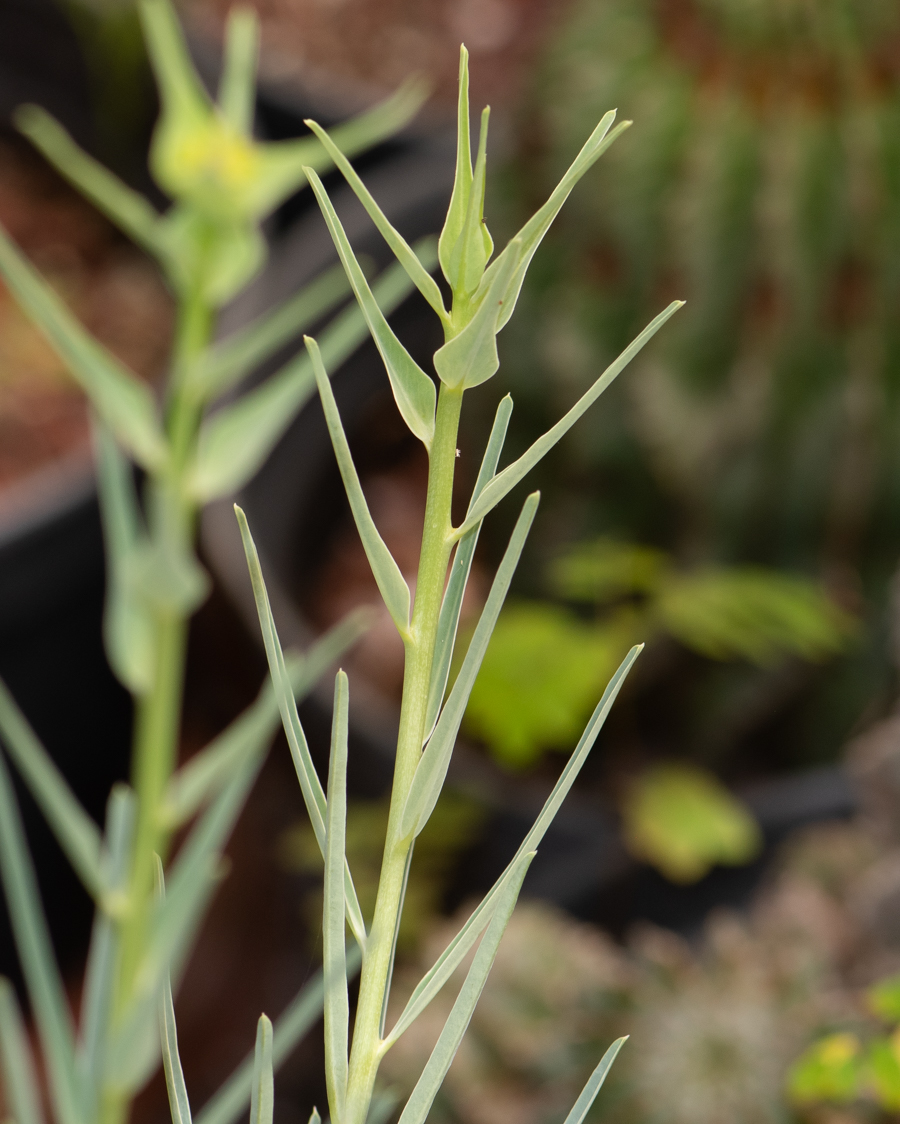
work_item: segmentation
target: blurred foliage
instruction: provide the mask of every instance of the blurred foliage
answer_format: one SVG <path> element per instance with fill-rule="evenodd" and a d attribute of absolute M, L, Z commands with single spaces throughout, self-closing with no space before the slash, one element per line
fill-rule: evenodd
<path fill-rule="evenodd" d="M 416 839 L 415 851 L 408 877 L 404 911 L 400 922 L 397 947 L 402 954 L 416 948 L 421 937 L 423 925 L 441 911 L 443 896 L 459 855 L 476 835 L 484 814 L 482 807 L 470 798 L 448 790 L 440 798 L 428 823 Z M 370 919 L 374 910 L 389 812 L 389 798 L 376 801 L 351 801 L 348 806 L 346 829 L 346 850 L 364 917 Z M 311 875 L 318 880 L 316 891 L 304 897 L 304 908 L 309 912 L 311 925 L 321 925 L 322 907 L 321 877 L 323 866 L 322 855 L 309 821 L 305 819 L 283 833 L 279 842 L 278 859 L 281 866 L 290 872 Z"/>
<path fill-rule="evenodd" d="M 741 865 L 754 859 L 762 846 L 762 836 L 758 826 L 746 807 L 734 797 L 709 773 L 691 766 L 664 764 L 649 769 L 633 783 L 623 804 L 624 838 L 631 853 L 656 867 L 671 881 L 681 883 L 694 882 L 706 875 L 715 864 Z"/>
<path fill-rule="evenodd" d="M 757 567 L 703 568 L 682 572 L 664 551 L 605 538 L 578 545 L 558 558 L 549 570 L 551 592 L 582 610 L 545 602 L 512 602 L 501 614 L 465 713 L 468 731 L 484 741 L 494 757 L 509 768 L 524 768 L 534 763 L 546 749 L 571 749 L 612 671 L 631 645 L 665 635 L 709 660 L 745 660 L 766 667 L 793 655 L 809 661 L 823 660 L 842 650 L 854 633 L 854 621 L 813 582 Z M 591 606 L 594 614 L 586 620 L 583 609 Z"/>
<path fill-rule="evenodd" d="M 888 1113 L 900 1113 L 900 1025 L 900 975 L 893 975 L 868 988 L 865 994 L 866 1007 L 883 1023 L 893 1024 L 891 1033 L 873 1033 L 874 1028 L 869 1026 L 865 1046 L 858 1034 L 846 1031 L 831 1034 L 814 1041 L 792 1066 L 789 1077 L 789 1089 L 792 1099 L 799 1104 L 843 1104 L 857 1100 L 869 1100 Z"/>
<path fill-rule="evenodd" d="M 678 698 L 660 725 L 685 752 L 702 740 L 714 709 L 737 710 L 744 695 L 770 692 L 771 712 L 794 708 L 777 751 L 792 763 L 833 757 L 861 713 L 893 690 L 884 630 L 888 583 L 900 551 L 900 160 L 900 6 L 891 0 L 576 0 L 558 24 L 521 115 L 518 156 L 510 166 L 506 204 L 512 212 L 543 199 L 589 122 L 611 105 L 637 124 L 605 158 L 549 236 L 545 255 L 523 298 L 532 307 L 505 334 L 505 364 L 518 389 L 510 439 L 523 443 L 577 394 L 672 294 L 688 301 L 666 338 L 655 342 L 605 396 L 604 405 L 543 472 L 546 530 L 569 542 L 604 531 L 664 548 L 688 565 L 752 565 L 820 576 L 867 620 L 862 644 L 836 666 L 792 686 L 746 669 L 713 683 L 680 680 Z M 655 556 L 643 553 L 639 564 L 653 570 Z M 653 684 L 658 709 L 668 705 Z"/>

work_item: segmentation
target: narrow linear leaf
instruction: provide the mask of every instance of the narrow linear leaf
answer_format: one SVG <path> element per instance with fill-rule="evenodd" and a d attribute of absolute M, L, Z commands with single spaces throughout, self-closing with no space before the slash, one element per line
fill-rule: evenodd
<path fill-rule="evenodd" d="M 321 1016 L 324 1000 L 324 984 L 321 971 L 304 986 L 275 1023 L 273 1041 L 273 1067 L 276 1071 Z M 251 1097 L 254 1055 L 251 1053 L 222 1085 L 195 1117 L 195 1124 L 233 1124 L 246 1109 Z M 354 976 L 361 965 L 361 954 L 358 947 L 351 947 L 347 954 L 348 975 Z"/>
<path fill-rule="evenodd" d="M 346 674 L 340 670 L 336 676 L 327 799 L 323 918 L 323 968 L 325 987 L 324 1013 L 326 1078 L 332 1119 L 343 1120 L 347 1089 L 348 1065 L 349 1005 L 346 960 L 345 890 L 346 786 L 349 688 Z"/>
<path fill-rule="evenodd" d="M 36 879 L 7 767 L 0 754 L 0 870 L 6 896 L 10 920 L 40 1039 L 43 1057 L 47 1068 L 52 1101 L 59 1124 L 81 1124 L 74 1067 L 74 1032 L 62 982 L 54 957 L 46 922 L 41 905 Z"/>
<path fill-rule="evenodd" d="M 379 1037 L 383 1038 L 384 1034 L 388 1007 L 390 999 L 391 984 L 393 978 L 397 947 L 401 925 L 403 912 L 409 881 L 409 876 L 415 848 L 414 839 L 407 851 L 402 883 L 390 952 L 389 963 L 382 1000 L 382 1006 L 379 1029 Z"/>
<path fill-rule="evenodd" d="M 166 824 L 172 828 L 182 825 L 222 787 L 237 763 L 247 755 L 254 755 L 269 743 L 280 721 L 278 697 L 268 675 L 254 703 L 207 746 L 191 758 L 171 779 L 161 812 Z M 372 616 L 365 609 L 351 613 L 313 644 L 304 655 L 288 654 L 285 658 L 285 668 L 295 700 L 299 702 L 323 675 L 369 628 Z"/>
<path fill-rule="evenodd" d="M 432 379 L 421 369 L 396 336 L 375 299 L 351 247 L 339 218 L 319 178 L 312 169 L 307 169 L 307 176 L 316 196 L 340 258 L 387 371 L 396 403 L 405 422 L 413 434 L 429 448 L 433 436 L 436 402 L 436 391 Z"/>
<path fill-rule="evenodd" d="M 493 915 L 462 987 L 420 1078 L 409 1098 L 399 1119 L 399 1124 L 424 1124 L 433 1103 L 467 1028 L 496 956 L 500 942 L 516 902 L 523 881 L 535 853 L 533 851 L 517 859 L 498 901 Z"/>
<path fill-rule="evenodd" d="M 441 792 L 458 732 L 468 700 L 535 516 L 539 500 L 539 493 L 534 493 L 527 498 L 493 582 L 491 589 L 458 675 L 431 737 L 420 759 L 410 787 L 401 820 L 401 837 L 419 833 L 427 823 Z"/>
<path fill-rule="evenodd" d="M 391 224 L 350 163 L 326 131 L 314 120 L 305 120 L 306 124 L 318 138 L 368 213 L 387 244 L 411 280 L 431 307 L 445 323 L 449 320 L 439 287 L 414 250 Z"/>
<path fill-rule="evenodd" d="M 191 1124 L 191 1111 L 178 1048 L 177 1033 L 171 983 L 167 976 L 164 984 L 159 1013 L 160 1033 L 163 1065 L 168 1095 L 172 1124 Z"/>
<path fill-rule="evenodd" d="M 33 1057 L 25 1027 L 13 987 L 7 979 L 0 977 L 0 1059 L 7 1110 L 17 1124 L 43 1124 L 43 1119 Z"/>
<path fill-rule="evenodd" d="M 501 267 L 494 273 L 492 282 L 472 319 L 464 329 L 441 347 L 434 355 L 435 368 L 442 382 L 451 387 L 472 388 L 493 377 L 499 367 L 496 339 L 499 319 L 503 311 L 505 293 L 520 258 L 521 244 L 515 240 L 510 245 Z"/>
<path fill-rule="evenodd" d="M 106 1040 L 109 1024 L 117 964 L 118 928 L 107 908 L 99 908 L 95 914 L 85 974 L 79 1023 L 79 1040 L 76 1058 L 76 1070 L 82 1091 L 83 1120 L 95 1120 L 99 1109 L 98 1100 L 106 1058 Z M 124 784 L 116 784 L 111 792 L 107 807 L 104 864 L 108 887 L 106 902 L 114 900 L 117 895 L 124 893 L 130 865 L 132 835 L 135 817 L 135 800 L 133 791 Z"/>
<path fill-rule="evenodd" d="M 481 118 L 477 158 L 463 228 L 450 256 L 452 274 L 455 278 L 454 291 L 462 295 L 474 293 L 478 287 L 493 250 L 493 242 L 483 218 L 486 180 L 486 151 L 490 108 L 485 106 Z"/>
<path fill-rule="evenodd" d="M 0 737 L 62 848 L 85 887 L 95 900 L 102 898 L 106 885 L 100 863 L 100 835 L 96 825 L 81 806 L 62 774 L 40 742 L 6 686 L 0 680 Z"/>
<path fill-rule="evenodd" d="M 15 125 L 59 172 L 136 243 L 159 259 L 165 256 L 157 225 L 160 216 L 144 196 L 130 188 L 78 146 L 67 131 L 48 113 L 37 105 L 25 105 L 18 108 L 13 115 Z"/>
<path fill-rule="evenodd" d="M 230 12 L 226 27 L 225 55 L 219 90 L 218 102 L 223 115 L 237 132 L 249 136 L 252 132 L 255 103 L 255 82 L 259 48 L 259 31 L 258 18 L 253 10 L 248 8 L 237 8 Z"/>
<path fill-rule="evenodd" d="M 366 1124 L 387 1124 L 392 1117 L 399 1102 L 399 1096 L 393 1088 L 388 1088 L 377 1092 L 373 1095 L 366 1120 Z"/>
<path fill-rule="evenodd" d="M 538 847 L 586 760 L 630 669 L 643 647 L 639 645 L 631 649 L 610 681 L 581 738 L 541 811 L 510 864 L 414 990 L 405 1008 L 387 1039 L 386 1044 L 394 1043 L 440 991 L 473 944 L 493 913 L 501 888 L 518 860 Z"/>
<path fill-rule="evenodd" d="M 110 665 L 120 682 L 134 694 L 145 694 L 152 685 L 154 669 L 153 629 L 149 604 L 142 597 L 134 579 L 135 561 L 139 551 L 146 548 L 146 536 L 131 468 L 106 427 L 98 422 L 93 426 L 98 490 L 104 533 L 104 544 L 107 562 L 107 587 L 103 621 L 104 646 Z"/>
<path fill-rule="evenodd" d="M 158 468 L 166 456 L 166 443 L 156 417 L 156 407 L 151 390 L 124 367 L 90 335 L 43 278 L 18 250 L 4 231 L 0 230 L 0 272 L 18 302 L 40 329 L 92 402 L 94 407 L 120 441 L 145 468 Z"/>
<path fill-rule="evenodd" d="M 326 270 L 299 292 L 291 296 L 275 309 L 259 317 L 245 328 L 227 337 L 215 345 L 204 358 L 196 376 L 197 382 L 206 396 L 219 395 L 330 311 L 352 291 L 342 266 L 338 264 Z"/>
<path fill-rule="evenodd" d="M 439 240 L 439 258 L 443 273 L 449 284 L 454 287 L 456 279 L 452 269 L 451 255 L 464 227 L 473 181 L 470 132 L 468 52 L 462 44 L 460 50 L 457 125 L 457 155 L 454 185 L 446 219 Z"/>
<path fill-rule="evenodd" d="M 255 1049 L 250 1114 L 250 1124 L 272 1124 L 274 1107 L 273 1048 L 273 1030 L 271 1022 L 263 1013 L 258 1020 Z"/>
<path fill-rule="evenodd" d="M 546 202 L 523 227 L 515 237 L 523 243 L 523 252 L 504 299 L 504 309 L 498 324 L 498 331 L 504 327 L 515 308 L 527 270 L 538 247 L 576 184 L 593 164 L 628 127 L 632 122 L 623 122 L 613 130 L 615 111 L 611 109 L 601 120 L 556 188 Z M 495 260 L 485 273 L 480 289 L 484 291 L 492 282 L 494 272 L 502 267 L 503 259 L 509 250 L 508 246 Z"/>
<path fill-rule="evenodd" d="M 520 457 L 500 473 L 488 484 L 460 527 L 454 533 L 458 539 L 480 521 L 533 468 L 581 417 L 608 387 L 623 369 L 678 309 L 683 306 L 684 301 L 674 301 L 652 321 L 604 372 L 594 384 L 564 416 Z"/>
<path fill-rule="evenodd" d="M 313 1107 L 312 1111 L 309 1118 L 308 1124 L 321 1124 L 321 1118 L 316 1107 Z"/>
<path fill-rule="evenodd" d="M 170 0 L 141 0 L 138 7 L 147 48 L 165 108 L 174 115 L 195 115 L 198 108 L 211 108 L 211 102 L 196 73 L 174 8 Z"/>
<path fill-rule="evenodd" d="M 198 501 L 204 502 L 236 491 L 255 474 L 302 407 L 315 393 L 315 381 L 311 359 L 304 351 L 262 384 L 241 397 L 237 402 L 217 412 L 202 425 L 196 461 L 188 481 L 188 490 Z M 355 305 L 339 315 L 321 334 L 322 360 L 334 369 L 340 366 L 368 337 L 366 322 L 359 307 Z M 412 285 L 399 265 L 386 269 L 372 288 L 380 307 L 388 314 L 408 296 Z"/>
<path fill-rule="evenodd" d="M 443 701 L 458 630 L 461 609 L 481 526 L 480 522 L 464 535 L 457 545 L 447 586 L 442 603 L 436 637 L 426 714 L 424 742 L 430 738 Z M 495 473 L 506 434 L 513 405 L 511 397 L 507 394 L 498 405 L 495 418 L 469 506 L 476 500 Z"/>
<path fill-rule="evenodd" d="M 564 1124 L 582 1124 L 609 1072 L 621 1048 L 627 1040 L 628 1035 L 618 1039 L 610 1046 L 593 1072 L 570 1112 L 567 1116 Z"/>
<path fill-rule="evenodd" d="M 401 636 L 407 637 L 409 629 L 410 595 L 408 586 L 397 564 L 380 535 L 369 511 L 343 428 L 334 395 L 315 340 L 305 336 L 306 347 L 311 357 L 326 421 L 352 513 L 373 574 L 384 602 Z"/>
<path fill-rule="evenodd" d="M 277 695 L 283 725 L 308 814 L 321 852 L 324 858 L 326 846 L 325 822 L 327 811 L 327 802 L 310 755 L 307 741 L 298 716 L 296 704 L 286 670 L 284 657 L 272 614 L 258 555 L 244 512 L 235 504 L 235 511 L 240 529 L 271 674 Z M 361 949 L 365 948 L 366 932 L 355 888 L 348 867 L 345 863 L 347 919 L 355 938 Z"/>

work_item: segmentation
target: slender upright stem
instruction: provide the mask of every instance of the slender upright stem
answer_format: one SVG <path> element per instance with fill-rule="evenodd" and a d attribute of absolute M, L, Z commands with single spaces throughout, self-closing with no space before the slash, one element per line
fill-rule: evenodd
<path fill-rule="evenodd" d="M 462 391 L 440 387 L 434 436 L 429 457 L 429 485 L 410 636 L 407 646 L 399 733 L 389 820 L 376 905 L 363 966 L 351 1053 L 345 1118 L 334 1124 L 365 1124 L 381 1054 L 380 1026 L 383 1003 L 389 981 L 394 935 L 402 904 L 406 861 L 413 839 L 401 836 L 399 829 L 404 804 L 421 754 L 434 649 L 450 551 L 451 505 Z"/>

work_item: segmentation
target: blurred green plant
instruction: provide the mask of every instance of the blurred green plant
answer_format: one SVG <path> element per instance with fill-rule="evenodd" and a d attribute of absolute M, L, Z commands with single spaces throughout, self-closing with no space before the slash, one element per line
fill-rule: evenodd
<path fill-rule="evenodd" d="M 526 210 L 554 180 L 573 142 L 603 105 L 648 124 L 619 143 L 553 232 L 546 254 L 522 296 L 527 308 L 505 342 L 504 368 L 515 373 L 520 409 L 510 439 L 522 441 L 582 388 L 670 290 L 689 297 L 679 324 L 643 354 L 628 381 L 612 389 L 602 416 L 593 417 L 539 481 L 553 506 L 555 535 L 569 541 L 608 527 L 624 539 L 651 541 L 686 559 L 758 565 L 825 576 L 847 603 L 865 606 L 862 641 L 848 658 L 793 687 L 793 717 L 777 751 L 792 763 L 834 757 L 875 694 L 893 689 L 884 633 L 889 580 L 900 554 L 900 452 L 895 438 L 900 418 L 900 341 L 896 312 L 900 286 L 900 12 L 894 0 L 670 0 L 577 0 L 565 13 L 536 70 L 533 92 L 521 111 L 520 150 L 507 175 L 509 208 Z M 742 695 L 764 690 L 764 680 L 749 669 L 696 687 L 689 713 L 667 712 L 665 725 L 685 753 L 706 739 L 716 711 L 738 708 Z M 775 709 L 785 711 L 787 685 L 773 676 L 767 681 Z"/>
<path fill-rule="evenodd" d="M 791 1099 L 798 1105 L 845 1104 L 856 1101 L 872 1102 L 887 1113 L 894 1114 L 900 1111 L 900 983 L 900 975 L 893 975 L 868 988 L 865 994 L 865 1003 L 870 1013 L 878 1019 L 883 1029 L 885 1023 L 894 1029 L 879 1034 L 871 1024 L 862 1035 L 849 1031 L 840 1031 L 823 1036 L 814 1041 L 794 1063 L 789 1073 L 788 1088 Z"/>
<path fill-rule="evenodd" d="M 466 729 L 485 742 L 493 757 L 510 768 L 528 768 L 547 750 L 566 744 L 581 723 L 596 690 L 635 640 L 667 636 L 710 660 L 744 660 L 767 667 L 789 657 L 820 662 L 845 649 L 856 633 L 856 622 L 814 582 L 758 567 L 702 568 L 684 572 L 661 550 L 606 537 L 577 545 L 558 557 L 549 570 L 550 591 L 558 598 L 600 611 L 592 621 L 570 608 L 547 602 L 521 602 L 508 606 L 500 617 L 466 710 Z"/>
<path fill-rule="evenodd" d="M 663 764 L 650 768 L 632 782 L 622 806 L 624 840 L 632 854 L 656 867 L 673 883 L 690 883 L 704 877 L 714 865 L 743 865 L 756 857 L 762 847 L 762 834 L 750 812 L 709 773 L 696 767 L 676 764 Z"/>
<path fill-rule="evenodd" d="M 251 136 L 259 28 L 249 9 L 230 16 L 218 101 L 211 100 L 193 66 L 169 0 L 143 0 L 138 11 L 163 103 L 151 150 L 152 171 L 172 202 L 164 214 L 76 146 L 62 127 L 37 106 L 21 107 L 15 122 L 53 165 L 161 267 L 177 306 L 177 324 L 165 386 L 154 388 L 141 381 L 90 335 L 8 236 L 0 230 L 0 273 L 12 294 L 47 337 L 88 397 L 96 422 L 96 466 L 108 559 L 104 636 L 110 665 L 135 702 L 131 782 L 113 787 L 104 833 L 85 812 L 4 686 L 0 685 L 0 739 L 97 908 L 77 1024 L 54 955 L 5 758 L 0 755 L 0 872 L 31 1006 L 40 1058 L 36 1057 L 11 986 L 0 983 L 0 1052 L 8 1110 L 18 1124 L 42 1124 L 44 1098 L 37 1074 L 46 1075 L 47 1107 L 58 1124 L 125 1124 L 134 1099 L 162 1060 L 175 1124 L 190 1124 L 191 1115 L 178 1056 L 172 998 L 185 971 L 193 942 L 220 876 L 224 848 L 277 728 L 280 699 L 267 682 L 253 705 L 183 767 L 177 766 L 188 622 L 210 585 L 195 552 L 195 524 L 200 505 L 247 482 L 315 388 L 311 359 L 295 358 L 237 401 L 221 404 L 222 395 L 257 364 L 345 302 L 350 287 L 336 269 L 238 333 L 213 342 L 217 311 L 257 274 L 267 254 L 261 220 L 332 159 L 316 138 L 261 145 Z M 283 1060 L 322 1010 L 322 983 L 316 980 L 289 1005 L 278 1022 L 276 1043 L 267 1017 L 260 1019 L 256 1050 L 208 1102 L 197 1124 L 231 1124 L 251 1103 L 254 1124 L 272 1124 L 272 1068 Z M 337 626 L 304 655 L 285 658 L 282 685 L 292 698 L 305 694 L 366 627 L 358 615 Z M 386 102 L 335 130 L 348 151 L 359 151 L 401 128 L 421 104 L 422 91 L 408 86 Z M 353 305 L 330 320 L 322 335 L 322 354 L 337 365 L 364 340 L 366 320 Z M 372 284 L 387 313 L 412 289 L 398 266 Z M 434 247 L 421 246 L 424 260 L 434 262 Z M 131 460 L 144 474 L 140 494 Z"/>

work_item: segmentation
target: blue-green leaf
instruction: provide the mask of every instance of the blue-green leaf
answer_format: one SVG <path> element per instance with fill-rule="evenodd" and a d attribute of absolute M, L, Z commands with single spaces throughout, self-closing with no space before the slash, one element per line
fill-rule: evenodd
<path fill-rule="evenodd" d="M 588 1080 L 585 1086 L 563 1124 L 582 1124 L 607 1076 L 616 1057 L 621 1048 L 627 1040 L 626 1036 L 618 1039 L 610 1046 Z"/>
<path fill-rule="evenodd" d="M 564 416 L 520 457 L 496 476 L 487 486 L 468 514 L 464 522 L 454 533 L 458 539 L 479 522 L 532 469 L 584 414 L 631 360 L 685 302 L 674 301 L 652 321 L 603 373 L 594 384 Z"/>
<path fill-rule="evenodd" d="M 325 986 L 324 1022 L 325 1030 L 325 1065 L 329 1102 L 334 1121 L 343 1119 L 347 1089 L 348 1059 L 349 1007 L 346 956 L 345 922 L 346 906 L 345 900 L 346 778 L 348 742 L 348 712 L 349 696 L 347 675 L 340 670 L 336 675 L 327 798 L 323 919 L 323 970 Z"/>
<path fill-rule="evenodd" d="M 446 219 L 439 240 L 439 258 L 444 275 L 453 290 L 457 288 L 458 279 L 452 268 L 452 252 L 458 241 L 464 227 L 472 189 L 473 177 L 470 134 L 468 53 L 465 46 L 461 44 L 460 53 L 457 128 L 457 158 L 454 185 Z"/>
<path fill-rule="evenodd" d="M 162 1057 L 172 1124 L 191 1124 L 191 1111 L 178 1048 L 177 1033 L 171 985 L 170 980 L 166 977 L 161 998 L 159 1016 Z"/>
<path fill-rule="evenodd" d="M 43 1124 L 43 1119 L 33 1057 L 24 1023 L 14 989 L 7 979 L 0 977 L 0 1067 L 7 1104 L 7 1111 L 16 1124 Z"/>
<path fill-rule="evenodd" d="M 258 1020 L 255 1049 L 250 1114 L 250 1124 L 272 1124 L 274 1107 L 273 1048 L 273 1027 L 267 1016 L 263 1013 Z"/>
<path fill-rule="evenodd" d="M 436 391 L 433 381 L 418 365 L 393 332 L 369 287 L 364 274 L 353 252 L 339 218 L 318 176 L 310 168 L 307 174 L 338 252 L 388 374 L 397 406 L 411 432 L 429 448 L 433 436 L 436 401 Z"/>
<path fill-rule="evenodd" d="M 306 346 L 311 357 L 328 428 L 352 513 L 375 580 L 389 613 L 401 635 L 405 638 L 409 630 L 410 596 L 409 588 L 397 564 L 381 536 L 370 514 L 343 428 L 334 395 L 315 340 L 305 336 Z"/>

